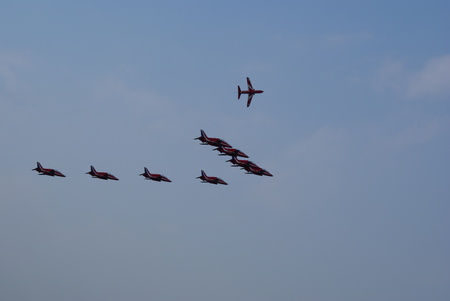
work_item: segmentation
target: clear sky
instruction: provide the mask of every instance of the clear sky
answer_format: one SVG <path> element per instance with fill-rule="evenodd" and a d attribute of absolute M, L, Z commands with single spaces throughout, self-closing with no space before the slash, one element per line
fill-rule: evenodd
<path fill-rule="evenodd" d="M 450 1 L 8 1 L 0 2 L 0 275 L 0 300 L 104 300 L 203 301 L 210 300 L 397 301 L 450 301 Z M 250 159 L 272 173 L 275 177 L 259 177 L 230 166 L 226 159 L 197 141 L 201 128 L 211 137 L 220 137 L 249 155 Z M 245 107 L 246 96 L 237 101 L 237 84 L 244 88 L 247 75 L 263 94 L 256 95 L 249 109 Z M 172 179 L 172 183 L 149 182 L 138 176 L 145 166 Z M 65 173 L 67 178 L 39 177 L 33 169 L 37 162 Z M 120 181 L 102 181 L 86 175 L 90 165 L 119 177 Z M 197 178 L 201 169 L 228 182 L 228 186 L 202 184 Z"/>

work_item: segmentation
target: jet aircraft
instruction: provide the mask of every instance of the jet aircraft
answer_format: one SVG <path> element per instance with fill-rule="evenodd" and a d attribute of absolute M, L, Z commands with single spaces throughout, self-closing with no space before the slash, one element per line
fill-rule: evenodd
<path fill-rule="evenodd" d="M 234 148 L 220 146 L 212 150 L 217 150 L 222 154 L 218 154 L 221 155 L 236 156 L 236 157 L 238 156 L 248 158 L 248 157 L 246 154 L 239 150 Z"/>
<path fill-rule="evenodd" d="M 202 180 L 202 183 L 207 183 L 216 184 L 228 185 L 225 181 L 217 177 L 211 177 L 206 175 L 206 174 L 202 169 L 201 172 L 201 176 L 197 177 L 198 178 Z"/>
<path fill-rule="evenodd" d="M 263 175 L 269 176 L 273 176 L 271 173 L 264 169 L 260 167 L 256 164 L 248 160 L 240 160 L 233 156 L 232 159 L 226 161 L 233 163 L 232 167 L 240 167 L 245 170 L 247 174 L 253 174 L 262 176 Z"/>
<path fill-rule="evenodd" d="M 85 174 L 90 174 L 92 177 L 105 180 L 111 179 L 109 180 L 118 180 L 116 181 L 120 180 L 113 175 L 109 173 L 105 172 L 97 172 L 93 166 L 92 165 L 90 166 L 91 170 Z"/>
<path fill-rule="evenodd" d="M 233 164 L 232 167 L 243 167 L 241 168 L 250 167 L 258 168 L 260 167 L 251 161 L 247 160 L 243 160 L 237 159 L 237 157 L 236 156 L 232 156 L 232 159 L 228 160 L 227 161 L 227 162 L 231 162 Z"/>
<path fill-rule="evenodd" d="M 266 170 L 259 167 L 249 166 L 243 167 L 247 172 L 245 173 L 250 174 L 252 174 L 262 176 L 268 176 L 272 177 L 273 175 L 269 172 Z"/>
<path fill-rule="evenodd" d="M 247 107 L 249 107 L 253 97 L 255 94 L 259 94 L 265 92 L 261 90 L 257 90 L 253 88 L 250 80 L 248 76 L 247 79 L 248 90 L 241 90 L 240 86 L 238 84 L 238 99 L 240 99 L 241 94 L 248 94 Z"/>
<path fill-rule="evenodd" d="M 201 136 L 193 139 L 196 140 L 200 140 L 202 145 L 209 145 L 218 147 L 221 146 L 230 147 L 231 149 L 231 145 L 219 138 L 209 138 L 203 130 L 201 130 Z"/>
<path fill-rule="evenodd" d="M 160 174 L 154 174 L 150 173 L 148 169 L 145 166 L 144 169 L 144 173 L 140 174 L 140 175 L 145 177 L 146 180 L 151 180 L 161 182 L 161 181 L 168 182 L 172 182 L 168 178 Z"/>
<path fill-rule="evenodd" d="M 37 167 L 31 170 L 36 170 L 39 174 L 40 175 L 46 175 L 54 177 L 54 176 L 65 177 L 65 175 L 58 171 L 54 169 L 43 168 L 41 164 L 38 161 L 37 163 Z"/>

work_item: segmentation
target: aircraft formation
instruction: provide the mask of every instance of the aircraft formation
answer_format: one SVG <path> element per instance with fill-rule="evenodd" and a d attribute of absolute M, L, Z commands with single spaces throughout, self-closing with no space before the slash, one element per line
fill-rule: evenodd
<path fill-rule="evenodd" d="M 218 155 L 227 155 L 232 157 L 231 159 L 226 161 L 232 163 L 231 167 L 239 167 L 245 170 L 247 174 L 252 174 L 262 176 L 273 176 L 272 174 L 251 161 L 238 159 L 237 157 L 241 157 L 248 158 L 248 156 L 244 153 L 238 149 L 233 148 L 232 146 L 222 139 L 218 138 L 214 138 L 208 137 L 204 131 L 200 130 L 201 136 L 193 139 L 196 140 L 201 140 L 201 145 L 205 145 L 216 146 L 213 150 L 217 150 L 221 153 Z M 219 184 L 228 185 L 226 182 L 219 178 L 215 177 L 208 177 L 202 169 L 202 174 L 199 178 L 205 183 Z"/>
<path fill-rule="evenodd" d="M 202 145 L 208 145 L 216 147 L 212 150 L 216 150 L 219 152 L 219 156 L 229 156 L 232 158 L 226 161 L 232 163 L 231 167 L 239 167 L 247 172 L 247 174 L 252 174 L 260 176 L 273 176 L 271 173 L 252 162 L 248 160 L 238 159 L 238 157 L 249 158 L 245 153 L 233 147 L 225 141 L 219 138 L 214 138 L 208 137 L 204 131 L 200 130 L 201 135 L 193 140 L 200 140 Z M 248 94 L 247 107 L 249 107 L 254 95 L 257 94 L 263 93 L 263 91 L 254 89 L 250 80 L 247 76 L 247 82 L 248 90 L 242 90 L 238 84 L 238 98 L 239 100 L 242 94 Z M 118 181 L 119 179 L 113 175 L 107 172 L 99 172 L 91 164 L 90 171 L 85 172 L 95 178 L 105 180 L 113 180 Z M 45 168 L 37 161 L 37 168 L 31 169 L 37 171 L 39 175 L 45 175 L 55 177 L 67 177 L 57 170 L 49 168 Z M 147 167 L 144 167 L 144 173 L 138 175 L 145 177 L 146 180 L 151 180 L 159 182 L 173 182 L 163 175 L 150 173 Z M 204 170 L 201 170 L 201 175 L 197 178 L 202 180 L 202 183 L 206 183 L 227 185 L 229 184 L 220 178 L 212 176 L 207 176 Z"/>
<path fill-rule="evenodd" d="M 94 178 L 105 180 L 113 180 L 118 181 L 119 179 L 110 173 L 106 172 L 98 172 L 91 164 L 89 171 L 85 173 L 90 175 Z M 39 161 L 37 163 L 37 167 L 31 170 L 35 170 L 41 175 L 46 175 L 54 177 L 54 176 L 65 177 L 65 175 L 55 169 L 43 168 Z M 172 182 L 168 178 L 160 174 L 154 174 L 150 173 L 146 166 L 144 168 L 144 173 L 140 174 L 140 175 L 145 177 L 145 179 L 150 180 L 161 182 L 161 181 L 168 182 Z"/>
<path fill-rule="evenodd" d="M 226 161 L 232 163 L 231 167 L 239 167 L 247 172 L 247 174 L 252 174 L 260 176 L 273 176 L 271 173 L 251 161 L 237 158 L 240 157 L 248 158 L 248 155 L 238 149 L 233 148 L 232 146 L 222 139 L 209 137 L 206 134 L 204 130 L 200 130 L 201 135 L 193 140 L 200 140 L 202 145 L 208 145 L 216 147 L 212 150 L 216 150 L 219 152 L 218 156 L 229 156 L 232 158 Z M 95 178 L 105 180 L 113 180 L 118 181 L 119 179 L 110 173 L 96 170 L 94 166 L 90 165 L 90 171 L 85 172 Z M 64 177 L 66 176 L 58 170 L 43 167 L 40 162 L 37 162 L 37 167 L 33 169 L 41 175 Z M 147 180 L 151 180 L 159 182 L 172 182 L 171 180 L 162 174 L 150 173 L 147 167 L 144 167 L 144 173 L 138 175 L 143 176 Z M 198 178 L 202 180 L 202 183 L 206 183 L 227 185 L 229 184 L 220 178 L 207 175 L 204 170 L 201 170 L 201 174 Z"/>

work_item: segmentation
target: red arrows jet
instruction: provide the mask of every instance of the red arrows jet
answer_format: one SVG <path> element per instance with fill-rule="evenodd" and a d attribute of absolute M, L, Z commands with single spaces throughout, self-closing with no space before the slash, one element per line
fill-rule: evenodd
<path fill-rule="evenodd" d="M 228 143 L 223 140 L 219 138 L 209 138 L 203 130 L 201 130 L 201 136 L 193 139 L 196 140 L 200 140 L 202 145 L 210 145 L 218 147 L 220 146 L 231 147 Z"/>
<path fill-rule="evenodd" d="M 263 175 L 269 176 L 273 176 L 271 173 L 264 169 L 263 169 L 254 163 L 248 160 L 240 160 L 233 156 L 232 159 L 226 161 L 233 163 L 232 167 L 240 167 L 246 170 L 248 174 L 253 174 L 262 176 Z"/>
<path fill-rule="evenodd" d="M 240 167 L 244 168 L 249 167 L 258 168 L 260 167 L 251 161 L 247 160 L 238 160 L 236 156 L 232 156 L 232 159 L 228 160 L 227 161 L 227 162 L 231 162 L 233 164 L 232 167 Z"/>
<path fill-rule="evenodd" d="M 39 174 L 40 175 L 46 175 L 54 177 L 54 176 L 65 177 L 65 175 L 58 171 L 54 169 L 50 169 L 44 168 L 42 166 L 38 161 L 37 163 L 37 167 L 34 169 L 31 170 L 36 170 Z"/>
<path fill-rule="evenodd" d="M 212 150 L 218 150 L 221 154 L 218 155 L 225 155 L 238 157 L 237 156 L 248 158 L 248 157 L 246 154 L 239 150 L 234 148 L 220 146 Z"/>
<path fill-rule="evenodd" d="M 253 88 L 250 80 L 248 76 L 247 79 L 248 90 L 241 90 L 240 86 L 238 84 L 238 99 L 240 98 L 241 94 L 248 94 L 247 107 L 249 107 L 253 97 L 255 94 L 259 94 L 265 92 L 261 90 L 256 90 Z"/>
<path fill-rule="evenodd" d="M 253 174 L 256 175 L 263 176 L 263 175 L 272 177 L 273 175 L 269 172 L 266 170 L 259 167 L 249 166 L 245 167 L 243 167 L 247 172 L 245 173 L 249 174 Z"/>
<path fill-rule="evenodd" d="M 105 180 L 111 179 L 109 180 L 118 180 L 116 181 L 120 180 L 113 175 L 109 173 L 105 172 L 97 172 L 93 166 L 91 164 L 90 169 L 91 167 L 91 171 L 86 173 L 86 174 L 90 174 L 92 177 Z"/>
<path fill-rule="evenodd" d="M 168 178 L 160 174 L 154 174 L 150 173 L 148 169 L 145 166 L 144 169 L 144 173 L 140 174 L 140 175 L 145 177 L 146 180 L 151 180 L 160 182 L 163 181 L 168 182 L 172 182 Z"/>
<path fill-rule="evenodd" d="M 207 176 L 205 172 L 202 169 L 201 171 L 201 176 L 200 176 L 196 178 L 200 178 L 202 181 L 202 183 L 207 183 L 216 184 L 228 185 L 225 181 L 217 177 L 211 177 Z"/>

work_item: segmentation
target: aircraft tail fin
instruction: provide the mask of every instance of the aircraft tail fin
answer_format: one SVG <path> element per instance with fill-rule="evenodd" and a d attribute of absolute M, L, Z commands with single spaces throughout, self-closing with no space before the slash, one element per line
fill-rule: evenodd
<path fill-rule="evenodd" d="M 144 173 L 138 174 L 141 176 L 145 176 L 145 174 L 147 170 L 146 166 L 145 168 L 144 166 Z"/>
<path fill-rule="evenodd" d="M 91 164 L 90 169 L 91 167 L 91 172 L 96 173 L 96 170 L 95 169 Z"/>
<path fill-rule="evenodd" d="M 145 174 L 149 174 L 149 170 L 146 168 L 148 167 L 144 167 Z"/>
<path fill-rule="evenodd" d="M 202 171 L 201 169 L 201 175 L 195 178 L 202 179 L 203 179 L 204 173 L 203 169 Z"/>
<path fill-rule="evenodd" d="M 207 136 L 205 132 L 201 129 L 201 137 L 206 138 L 207 138 Z"/>
<path fill-rule="evenodd" d="M 41 167 L 42 169 L 42 167 L 38 161 L 37 163 L 37 167 L 31 170 L 35 170 L 38 171 Z"/>
<path fill-rule="evenodd" d="M 239 100 L 242 93 L 240 86 L 238 84 L 238 98 Z"/>

